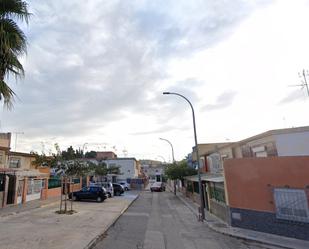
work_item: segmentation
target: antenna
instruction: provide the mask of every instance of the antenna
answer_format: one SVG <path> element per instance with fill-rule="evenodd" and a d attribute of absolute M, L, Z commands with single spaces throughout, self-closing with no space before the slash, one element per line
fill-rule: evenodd
<path fill-rule="evenodd" d="M 122 152 L 123 152 L 124 157 L 127 157 L 128 153 L 128 151 L 124 148 Z"/>
<path fill-rule="evenodd" d="M 298 74 L 301 79 L 301 84 L 295 85 L 289 85 L 292 86 L 300 86 L 301 88 L 302 91 L 306 86 L 306 90 L 309 98 L 309 90 L 308 85 L 307 78 L 309 75 L 309 74 L 308 70 L 303 69 L 301 73 L 300 71 Z"/>

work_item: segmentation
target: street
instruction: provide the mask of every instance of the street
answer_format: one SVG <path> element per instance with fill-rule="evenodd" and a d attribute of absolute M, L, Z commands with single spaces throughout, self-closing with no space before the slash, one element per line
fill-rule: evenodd
<path fill-rule="evenodd" d="M 257 243 L 234 238 L 217 233 L 208 228 L 206 224 L 198 222 L 196 217 L 179 199 L 169 192 L 152 193 L 149 191 L 143 191 L 139 197 L 106 233 L 102 240 L 96 245 L 95 249 L 104 249 L 102 248 L 117 249 L 123 248 L 130 249 L 206 249 L 256 249 L 269 248 L 274 249 L 279 247 L 267 246 Z"/>

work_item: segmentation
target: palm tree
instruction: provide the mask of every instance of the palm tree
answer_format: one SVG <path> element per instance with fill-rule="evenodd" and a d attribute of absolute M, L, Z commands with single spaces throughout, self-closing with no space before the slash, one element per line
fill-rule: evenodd
<path fill-rule="evenodd" d="M 5 107 L 10 108 L 12 107 L 12 103 L 14 99 L 15 93 L 8 85 L 5 81 L 9 74 L 13 74 L 16 78 L 24 76 L 24 70 L 22 64 L 19 62 L 18 57 L 26 53 L 26 48 L 27 42 L 26 37 L 24 33 L 18 26 L 14 20 L 19 21 L 25 21 L 27 24 L 30 16 L 30 14 L 27 9 L 28 5 L 25 1 L 19 0 L 0 0 L 0 101 L 3 101 Z"/>

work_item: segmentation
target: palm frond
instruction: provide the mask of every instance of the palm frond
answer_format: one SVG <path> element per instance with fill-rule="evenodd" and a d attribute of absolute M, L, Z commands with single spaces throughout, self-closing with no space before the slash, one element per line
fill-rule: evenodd
<path fill-rule="evenodd" d="M 18 76 L 23 77 L 24 75 L 24 70 L 22 65 L 19 61 L 17 57 L 13 54 L 9 57 L 8 65 L 6 69 L 7 74 L 8 73 L 11 73 L 15 75 L 17 78 Z"/>
<path fill-rule="evenodd" d="M 22 0 L 0 0 L 0 101 L 4 101 L 4 107 L 10 110 L 13 106 L 14 97 L 16 97 L 16 95 L 12 89 L 8 86 L 4 80 L 9 74 L 13 74 L 16 78 L 24 76 L 24 70 L 22 64 L 19 62 L 18 57 L 26 53 L 27 40 L 25 35 L 23 31 L 21 30 L 13 19 L 17 19 L 28 23 L 29 18 L 31 14 L 27 10 L 28 6 L 27 2 Z"/>
<path fill-rule="evenodd" d="M 28 23 L 31 13 L 28 12 L 28 6 L 27 2 L 20 0 L 0 0 L 0 16 L 1 18 L 14 17 L 27 23 Z"/>
<path fill-rule="evenodd" d="M 4 103 L 4 107 L 8 108 L 6 109 L 11 109 L 13 105 L 15 95 L 16 95 L 12 89 L 2 80 L 1 82 L 0 80 L 0 100 L 3 100 Z"/>
<path fill-rule="evenodd" d="M 9 19 L 0 19 L 0 31 L 1 51 L 10 50 L 11 50 L 18 55 L 21 54 L 26 53 L 26 48 L 27 42 L 26 37 L 24 33 L 13 20 Z"/>

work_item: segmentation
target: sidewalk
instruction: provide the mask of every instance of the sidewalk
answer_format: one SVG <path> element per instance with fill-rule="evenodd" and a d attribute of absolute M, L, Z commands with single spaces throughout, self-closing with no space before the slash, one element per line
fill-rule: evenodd
<path fill-rule="evenodd" d="M 0 217 L 4 217 L 17 214 L 24 212 L 30 211 L 34 209 L 43 207 L 48 206 L 56 205 L 60 203 L 60 197 L 54 197 L 44 200 L 35 200 L 27 202 L 21 205 L 21 204 L 14 205 L 10 205 L 4 208 L 1 208 L 0 211 Z"/>
<path fill-rule="evenodd" d="M 260 242 L 261 243 L 274 246 L 278 246 L 283 248 L 296 249 L 309 249 L 309 241 L 306 241 L 277 235 L 259 232 L 251 230 L 233 227 L 228 225 L 215 216 L 205 210 L 205 219 L 206 219 L 205 223 L 212 229 L 217 232 L 230 236 L 243 239 Z M 199 206 L 190 199 L 184 196 L 181 192 L 177 192 L 177 196 L 198 218 L 198 208 Z"/>
<path fill-rule="evenodd" d="M 59 208 L 59 200 L 55 199 L 46 201 L 36 201 L 30 202 L 23 207 L 8 207 L 0 211 L 0 234 L 1 248 L 6 249 L 38 249 L 42 248 L 47 249 L 90 249 L 99 241 L 107 230 L 138 197 L 139 192 L 133 191 L 129 191 L 124 196 L 109 198 L 102 203 L 92 202 L 74 202 L 73 207 L 77 212 L 72 215 L 60 215 L 55 213 Z"/>

